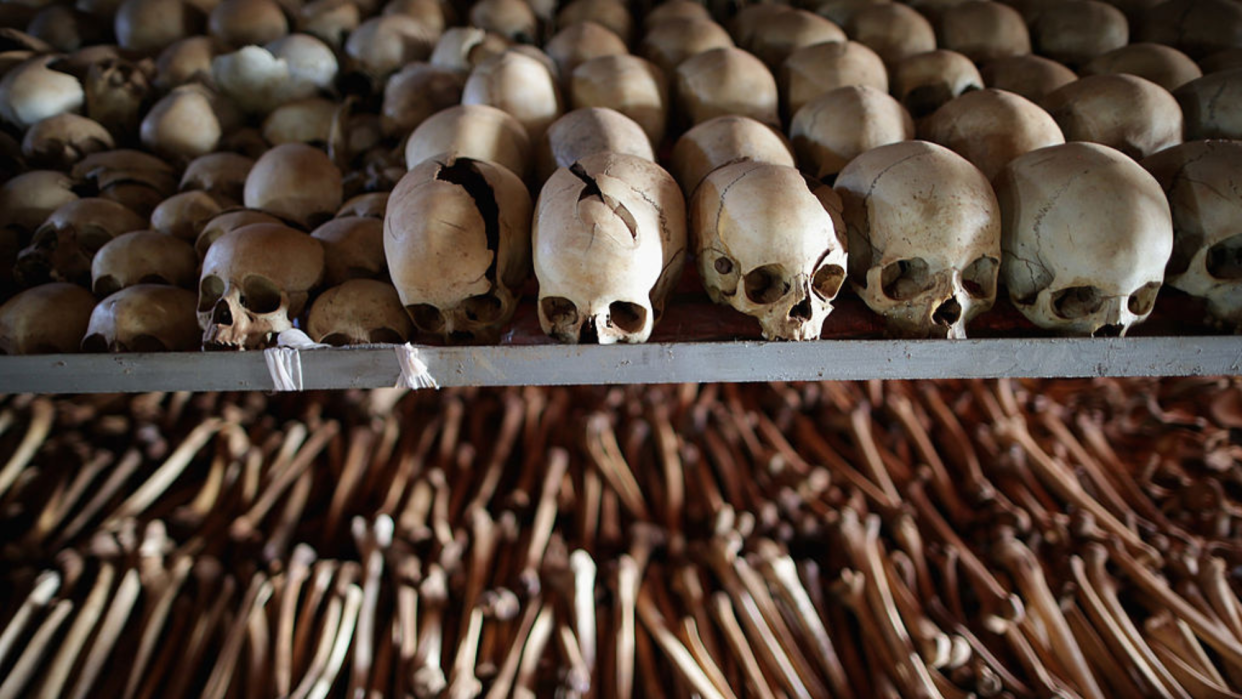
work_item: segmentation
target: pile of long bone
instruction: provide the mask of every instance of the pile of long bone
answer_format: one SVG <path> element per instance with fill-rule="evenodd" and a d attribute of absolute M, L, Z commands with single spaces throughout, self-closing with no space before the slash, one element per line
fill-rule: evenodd
<path fill-rule="evenodd" d="M 1233 697 L 1242 689 L 1242 612 L 1239 608 L 1239 450 L 1230 434 L 1242 426 L 1242 386 L 1227 380 L 828 384 L 428 392 L 283 396 L 162 394 L 56 400 L 9 397 L 1 407 L 0 522 L 6 532 L 0 582 L 0 697 L 567 696 L 640 697 Z"/>
<path fill-rule="evenodd" d="M 1001 295 L 1036 326 L 1062 334 L 1121 333 L 1150 316 L 1164 283 L 1196 298 L 1195 315 L 1242 327 L 1242 240 L 1236 236 L 1240 144 L 1242 126 L 1242 6 L 1235 0 L 908 0 L 818 0 L 800 8 L 782 4 L 523 0 L 81 0 L 72 5 L 32 0 L 0 4 L 0 284 L 12 297 L 0 311 L 0 349 L 7 353 L 268 347 L 295 325 L 322 344 L 427 341 L 494 343 L 510 331 L 520 296 L 538 291 L 534 311 L 543 333 L 567 342 L 645 342 L 685 267 L 691 288 L 741 313 L 755 336 L 793 340 L 818 339 L 842 289 L 882 317 L 890 335 L 957 337 Z"/>

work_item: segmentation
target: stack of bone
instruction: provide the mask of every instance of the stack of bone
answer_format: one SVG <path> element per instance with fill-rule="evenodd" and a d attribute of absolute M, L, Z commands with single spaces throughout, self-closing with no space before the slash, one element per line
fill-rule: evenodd
<path fill-rule="evenodd" d="M 495 343 L 510 338 L 521 295 L 533 296 L 541 331 L 563 342 L 647 340 L 685 268 L 688 285 L 756 320 L 763 337 L 798 340 L 842 335 L 829 316 L 841 293 L 878 313 L 890 335 L 965 337 L 967 323 L 1003 298 L 1029 320 L 1027 332 L 1122 333 L 1151 314 L 1164 283 L 1198 299 L 1194 313 L 1239 327 L 1238 143 L 1242 135 L 1242 5 L 1236 0 L 907 0 L 824 0 L 800 8 L 781 4 L 529 0 L 127 0 L 23 0 L 0 4 L 0 289 L 0 350 L 11 353 L 261 348 L 295 327 L 323 345 L 427 341 Z"/>
<path fill-rule="evenodd" d="M 5 536 L 0 586 L 0 697 L 675 697 L 1238 697 L 1242 692 L 1241 469 L 1242 384 L 1225 379 L 765 385 L 312 394 L 305 397 L 222 394 L 160 394 L 62 399 L 7 397 L 0 406 L 0 520 Z"/>

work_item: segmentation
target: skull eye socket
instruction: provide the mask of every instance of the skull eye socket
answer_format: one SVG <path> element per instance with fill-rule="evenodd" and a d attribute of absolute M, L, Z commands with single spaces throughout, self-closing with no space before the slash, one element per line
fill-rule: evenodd
<path fill-rule="evenodd" d="M 1160 282 L 1150 282 L 1138 290 L 1127 299 L 1127 307 L 1130 313 L 1139 316 L 1143 316 L 1148 314 L 1153 310 L 1161 284 Z"/>
<path fill-rule="evenodd" d="M 881 286 L 884 295 L 892 300 L 901 301 L 911 299 L 932 287 L 935 281 L 930 273 L 928 264 L 922 258 L 911 258 L 893 262 L 885 266 L 881 273 Z"/>
<path fill-rule="evenodd" d="M 637 333 L 643 329 L 646 319 L 646 309 L 637 304 L 621 301 L 616 301 L 609 305 L 609 324 L 628 333 Z"/>
<path fill-rule="evenodd" d="M 437 307 L 429 304 L 415 304 L 406 308 L 415 325 L 422 331 L 432 333 L 440 332 L 443 328 L 445 323 L 443 315 Z"/>
<path fill-rule="evenodd" d="M 1213 277 L 1220 280 L 1235 280 L 1242 279 L 1242 235 L 1237 235 L 1215 244 L 1208 250 L 1206 264 L 1208 273 Z"/>
<path fill-rule="evenodd" d="M 757 268 L 746 274 L 744 280 L 745 292 L 750 301 L 757 304 L 772 304 L 788 293 L 790 286 L 788 282 L 784 280 L 783 269 L 778 265 L 770 265 Z"/>
<path fill-rule="evenodd" d="M 256 314 L 268 314 L 279 310 L 282 304 L 282 293 L 273 281 L 260 275 L 249 275 L 242 281 L 242 295 L 239 303 L 249 311 Z"/>
<path fill-rule="evenodd" d="M 997 260 L 989 257 L 980 257 L 966 267 L 962 274 L 962 283 L 965 290 L 969 295 L 975 298 L 993 298 L 996 294 L 996 285 L 999 265 Z"/>
<path fill-rule="evenodd" d="M 1165 274 L 1169 276 L 1178 275 L 1187 272 L 1195 255 L 1205 242 L 1202 234 L 1186 232 L 1174 229 L 1174 242 L 1171 257 L 1166 265 Z"/>
<path fill-rule="evenodd" d="M 215 275 L 210 275 L 201 279 L 199 297 L 198 312 L 203 313 L 211 311 L 223 294 L 224 290 L 224 281 Z"/>
<path fill-rule="evenodd" d="M 841 266 L 829 264 L 822 267 L 816 271 L 812 281 L 812 288 L 817 295 L 827 300 L 833 300 L 839 292 L 845 278 L 845 271 Z"/>
<path fill-rule="evenodd" d="M 1061 318 L 1071 320 L 1083 318 L 1095 313 L 1103 306 L 1105 298 L 1100 289 L 1092 286 L 1080 286 L 1078 287 L 1071 287 L 1054 292 L 1052 299 L 1052 310 Z"/>
<path fill-rule="evenodd" d="M 489 293 L 471 297 L 462 302 L 463 311 L 469 320 L 484 323 L 492 323 L 499 319 L 503 308 L 500 299 Z"/>
<path fill-rule="evenodd" d="M 540 302 L 541 309 L 545 317 L 552 326 L 574 325 L 578 322 L 579 314 L 575 304 L 568 299 L 561 297 L 544 297 Z"/>
<path fill-rule="evenodd" d="M 369 339 L 372 343 L 383 344 L 400 344 L 405 342 L 405 338 L 398 332 L 391 328 L 383 327 L 372 330 L 369 334 Z"/>

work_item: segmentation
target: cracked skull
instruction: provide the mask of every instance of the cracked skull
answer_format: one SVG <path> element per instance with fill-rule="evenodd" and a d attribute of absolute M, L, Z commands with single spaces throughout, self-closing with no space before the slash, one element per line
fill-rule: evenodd
<path fill-rule="evenodd" d="M 191 290 L 156 284 L 141 284 L 131 286 L 110 295 L 94 307 L 81 349 L 86 352 L 134 352 L 189 351 L 197 349 L 200 333 L 195 320 L 195 295 Z"/>
<path fill-rule="evenodd" d="M 842 199 L 850 249 L 849 276 L 855 289 L 871 309 L 885 317 L 888 334 L 908 338 L 965 338 L 967 324 L 977 315 L 991 308 L 995 300 L 1000 256 L 1001 218 L 996 198 L 984 174 L 964 158 L 942 146 L 921 141 L 909 141 L 873 149 L 853 160 L 838 176 L 835 187 Z"/>
<path fill-rule="evenodd" d="M 757 318 L 765 339 L 817 340 L 846 275 L 847 258 L 839 200 L 829 186 L 805 179 L 795 167 L 744 160 L 720 168 L 708 175 L 698 187 L 690 205 L 690 227 L 695 242 L 700 276 L 712 300 Z"/>
<path fill-rule="evenodd" d="M 543 331 L 561 342 L 610 344 L 646 342 L 661 313 L 668 293 L 680 277 L 686 246 L 685 202 L 677 184 L 669 174 L 649 160 L 617 153 L 600 153 L 583 158 L 567 168 L 559 168 L 543 187 L 537 203 L 532 236 L 535 275 L 539 281 L 538 314 Z"/>
<path fill-rule="evenodd" d="M 500 331 L 514 315 L 522 284 L 529 275 L 531 202 L 522 180 L 503 166 L 463 157 L 441 156 L 426 160 L 404 176 L 391 195 L 384 223 L 384 248 L 391 279 L 418 330 L 452 342 L 497 342 Z"/>
<path fill-rule="evenodd" d="M 1003 219 L 1003 278 L 1014 305 L 1037 326 L 1067 335 L 1124 334 L 1133 324 L 1143 321 L 1151 313 L 1174 245 L 1170 209 L 1158 182 L 1144 169 L 1120 151 L 1098 144 L 1075 142 L 1033 151 L 1010 162 L 995 183 Z"/>
<path fill-rule="evenodd" d="M 1242 234 L 1236 225 L 1242 218 L 1242 143 L 1224 140 L 1189 142 L 1163 151 L 1142 161 L 1142 165 L 1153 174 L 1164 190 L 1171 208 L 1174 236 L 1172 255 L 1165 270 L 1166 282 L 1173 287 L 1205 300 L 1208 312 L 1216 319 L 1234 330 L 1242 328 Z"/>
<path fill-rule="evenodd" d="M 322 280 L 324 272 L 324 252 L 320 242 L 306 234 L 279 224 L 258 223 L 239 228 L 224 234 L 211 245 L 203 261 L 199 285 L 198 319 L 205 349 L 256 349 L 270 346 L 278 334 L 293 327 L 293 320 L 302 312 L 310 293 Z"/>

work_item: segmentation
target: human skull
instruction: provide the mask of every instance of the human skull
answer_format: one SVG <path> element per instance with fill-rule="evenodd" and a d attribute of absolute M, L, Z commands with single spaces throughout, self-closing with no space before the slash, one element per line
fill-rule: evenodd
<path fill-rule="evenodd" d="M 1027 25 L 1018 11 L 1002 3 L 985 0 L 969 0 L 945 9 L 939 16 L 937 24 L 938 45 L 942 48 L 960 53 L 979 64 L 1006 57 L 1031 53 L 1031 43 Z"/>
<path fill-rule="evenodd" d="M 324 271 L 324 251 L 320 242 L 306 234 L 279 224 L 253 224 L 226 233 L 213 243 L 204 258 L 200 277 L 197 315 L 199 326 L 203 331 L 203 347 L 213 349 L 257 349 L 269 346 L 278 334 L 293 327 L 292 321 L 301 313 L 312 290 L 320 284 Z"/>
<path fill-rule="evenodd" d="M 247 176 L 244 192 L 244 203 L 247 208 L 257 209 L 294 222 L 301 226 L 310 227 L 330 217 L 343 202 L 342 174 L 323 151 L 302 143 L 289 143 L 272 148 L 257 161 Z"/>
<path fill-rule="evenodd" d="M 65 281 L 89 286 L 91 261 L 98 250 L 116 236 L 126 232 L 146 228 L 146 220 L 117 203 L 99 198 L 88 198 L 71 202 L 61 206 L 36 230 L 29 246 L 20 253 L 16 270 L 19 281 L 23 286 L 31 286 L 48 281 Z"/>
<path fill-rule="evenodd" d="M 978 167 L 990 181 L 1014 158 L 1024 153 L 1048 146 L 1062 144 L 1066 140 L 1055 120 L 1036 104 L 1014 93 L 990 88 L 965 93 L 948 102 L 918 124 L 920 138 L 945 146 L 966 158 Z"/>
<path fill-rule="evenodd" d="M 558 118 L 562 111 L 562 97 L 553 73 L 539 59 L 516 49 L 512 49 L 476 65 L 462 88 L 461 101 L 462 105 L 491 105 L 511 115 L 522 124 L 531 140 L 538 140 L 550 124 Z"/>
<path fill-rule="evenodd" d="M 494 342 L 515 312 L 522 284 L 529 275 L 531 203 L 527 190 L 518 177 L 500 165 L 449 155 L 427 160 L 404 176 L 391 195 L 384 223 L 384 250 L 393 283 L 418 330 L 456 342 Z"/>
<path fill-rule="evenodd" d="M 408 138 L 405 152 L 407 168 L 413 169 L 426 160 L 446 152 L 461 157 L 498 163 L 521 177 L 526 175 L 530 163 L 531 143 L 525 128 L 513 117 L 500 109 L 486 105 L 459 105 L 441 111 L 422 122 Z"/>
<path fill-rule="evenodd" d="M 796 165 L 790 144 L 778 130 L 745 116 L 727 115 L 708 120 L 686 131 L 674 146 L 670 160 L 670 169 L 689 199 L 699 184 L 711 171 L 737 160 L 753 160 L 792 167 Z"/>
<path fill-rule="evenodd" d="M 573 108 L 600 107 L 611 108 L 631 118 L 641 126 L 653 145 L 662 144 L 667 124 L 669 107 L 667 76 L 658 66 L 637 56 L 627 55 L 606 55 L 587 60 L 577 65 L 569 78 L 570 100 Z"/>
<path fill-rule="evenodd" d="M 67 170 L 88 154 L 115 148 L 113 137 L 102 125 L 88 118 L 72 113 L 63 113 L 37 122 L 26 131 L 22 140 L 22 154 L 31 166 Z"/>
<path fill-rule="evenodd" d="M 79 285 L 61 282 L 53 282 L 19 292 L 0 307 L 0 354 L 16 355 L 78 352 L 96 301 L 90 291 Z"/>
<path fill-rule="evenodd" d="M 378 218 L 351 216 L 333 218 L 312 232 L 312 236 L 321 241 L 324 247 L 326 259 L 325 286 L 338 286 L 351 279 L 358 278 L 376 279 L 386 276 L 387 270 L 384 249 L 382 216 Z"/>
<path fill-rule="evenodd" d="M 612 344 L 619 342 L 645 342 L 662 312 L 667 295 L 679 278 L 686 254 L 685 202 L 676 182 L 658 165 L 633 155 L 600 153 L 579 160 L 570 167 L 557 170 L 542 188 L 536 207 L 532 236 L 534 270 L 539 282 L 538 314 L 543 331 L 561 342 Z"/>
<path fill-rule="evenodd" d="M 996 198 L 986 177 L 970 162 L 945 147 L 922 141 L 909 141 L 876 148 L 856 158 L 838 175 L 835 186 L 843 201 L 850 250 L 849 275 L 853 287 L 872 310 L 884 316 L 890 335 L 912 338 L 965 338 L 967 324 L 977 315 L 991 308 L 996 298 L 1000 253 L 1001 220 Z"/>
<path fill-rule="evenodd" d="M 1169 206 L 1158 182 L 1138 164 L 1120 152 L 1100 144 L 1075 142 L 1033 151 L 1012 161 L 995 182 L 1003 219 L 1003 278 L 1014 306 L 1038 326 L 1064 334 L 1091 335 L 1101 331 L 1124 335 L 1133 324 L 1143 321 L 1152 311 L 1173 246 L 1172 222 Z"/>
<path fill-rule="evenodd" d="M 913 138 L 916 131 L 911 115 L 897 100 L 888 94 L 868 86 L 851 85 L 834 89 L 807 103 L 793 116 L 790 133 L 795 153 L 802 168 L 820 178 L 829 178 L 837 174 L 851 160 L 862 153 L 879 146 Z"/>
<path fill-rule="evenodd" d="M 778 90 L 775 78 L 765 64 L 753 55 L 739 48 L 719 48 L 703 52 L 683 61 L 675 70 L 677 103 L 684 119 L 694 125 L 725 114 L 740 114 L 774 126 L 780 125 L 778 110 Z"/>
<path fill-rule="evenodd" d="M 313 341 L 336 346 L 379 343 L 401 344 L 406 342 L 414 335 L 414 327 L 401 302 L 398 292 L 391 284 L 373 279 L 352 279 L 325 291 L 313 303 L 307 317 L 307 333 Z"/>
<path fill-rule="evenodd" d="M 264 223 L 279 224 L 282 220 L 263 212 L 245 209 L 227 211 L 216 216 L 207 222 L 194 242 L 195 252 L 200 260 L 205 257 L 211 245 L 224 234 L 241 227 L 256 223 Z"/>
<path fill-rule="evenodd" d="M 1150 43 L 1134 43 L 1116 49 L 1096 57 L 1079 69 L 1084 76 L 1119 73 L 1127 73 L 1147 79 L 1170 91 L 1174 91 L 1183 85 L 1202 76 L 1203 72 L 1197 64 L 1185 54 L 1172 47 Z"/>
<path fill-rule="evenodd" d="M 201 336 L 195 314 L 196 297 L 193 291 L 182 288 L 157 284 L 140 284 L 123 289 L 108 296 L 93 309 L 81 349 L 86 352 L 135 352 L 190 351 L 197 349 Z"/>
<path fill-rule="evenodd" d="M 1226 138 L 1235 140 L 1242 139 L 1242 68 L 1235 68 L 1209 74 L 1184 84 L 1173 93 L 1184 115 L 1186 139 L 1191 140 Z"/>
<path fill-rule="evenodd" d="M 800 48 L 789 55 L 779 67 L 777 74 L 779 92 L 787 114 L 794 114 L 803 106 L 820 95 L 834 89 L 849 85 L 866 85 L 884 92 L 889 91 L 889 75 L 883 62 L 875 52 L 863 44 L 852 41 L 831 41 Z"/>
<path fill-rule="evenodd" d="M 963 54 L 949 50 L 940 49 L 906 57 L 894 65 L 892 71 L 892 93 L 907 109 L 916 120 L 930 114 L 944 104 L 968 91 L 981 89 L 985 83 L 974 63 Z"/>
<path fill-rule="evenodd" d="M 221 202 L 238 203 L 242 201 L 246 178 L 254 165 L 254 160 L 239 154 L 226 152 L 220 152 L 200 156 L 188 164 L 180 180 L 181 191 L 196 190 L 205 191 Z"/>
<path fill-rule="evenodd" d="M 1029 100 L 1038 102 L 1046 95 L 1077 80 L 1078 76 L 1067 67 L 1053 60 L 1031 54 L 1000 59 L 984 65 L 980 71 L 984 84 L 991 88 L 1008 91 L 1019 95 Z"/>
<path fill-rule="evenodd" d="M 758 319 L 765 340 L 817 340 L 834 301 L 845 279 L 847 258 L 839 200 L 829 187 L 807 179 L 794 167 L 754 161 L 741 161 L 716 169 L 701 182 L 690 203 L 690 228 L 697 255 L 700 276 L 711 299 Z"/>
<path fill-rule="evenodd" d="M 100 197 L 113 200 L 144 217 L 148 217 L 157 205 L 177 191 L 177 178 L 172 166 L 156 157 L 140 151 L 127 149 L 94 153 L 85 157 L 74 166 L 71 174 L 75 180 L 94 189 Z"/>
<path fill-rule="evenodd" d="M 623 152 L 638 156 L 655 162 L 656 158 L 651 144 L 642 128 L 633 119 L 606 107 L 577 109 L 562 116 L 548 128 L 541 140 L 537 154 L 537 173 L 541 182 L 546 180 L 558 167 L 567 167 L 583 157 L 599 152 Z"/>
<path fill-rule="evenodd" d="M 1173 252 L 1165 271 L 1166 284 L 1206 300 L 1208 313 L 1236 331 L 1242 327 L 1242 239 L 1236 224 L 1242 217 L 1242 142 L 1224 140 L 1190 141 L 1145 158 L 1142 164 L 1162 186 L 1170 204 L 1174 230 Z"/>
<path fill-rule="evenodd" d="M 1126 74 L 1110 74 L 1083 77 L 1054 91 L 1043 98 L 1039 104 L 1057 121 L 1067 141 L 1087 141 L 1110 146 L 1138 159 L 1182 142 L 1183 130 L 1183 114 L 1176 98 L 1167 90 L 1146 79 Z"/>
<path fill-rule="evenodd" d="M 133 231 L 117 236 L 100 248 L 91 263 L 92 290 L 100 297 L 107 296 L 123 288 L 146 283 L 163 284 L 193 289 L 198 261 L 190 242 L 155 231 Z"/>

